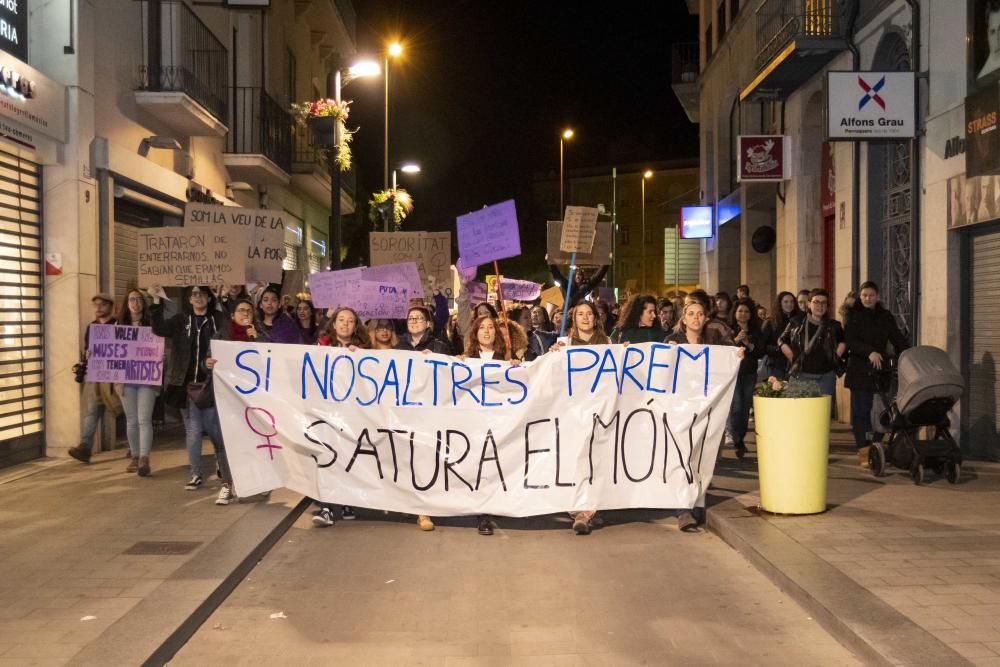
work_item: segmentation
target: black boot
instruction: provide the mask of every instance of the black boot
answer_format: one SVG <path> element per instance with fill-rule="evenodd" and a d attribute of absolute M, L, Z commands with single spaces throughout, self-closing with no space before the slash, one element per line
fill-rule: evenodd
<path fill-rule="evenodd" d="M 75 459 L 83 463 L 89 463 L 91 458 L 91 447 L 85 443 L 81 443 L 79 446 L 70 448 L 67 453 Z"/>

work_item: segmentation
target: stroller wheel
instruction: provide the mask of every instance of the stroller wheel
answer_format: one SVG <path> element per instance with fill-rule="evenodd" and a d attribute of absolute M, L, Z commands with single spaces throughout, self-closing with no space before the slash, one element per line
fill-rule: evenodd
<path fill-rule="evenodd" d="M 884 475 L 886 466 L 886 458 L 884 446 L 879 442 L 873 442 L 869 449 L 869 468 L 873 476 L 879 477 Z"/>
<path fill-rule="evenodd" d="M 961 472 L 961 466 L 958 462 L 950 461 L 946 465 L 946 478 L 949 483 L 953 484 L 957 484 L 960 478 Z"/>
<path fill-rule="evenodd" d="M 924 467 L 922 463 L 915 463 L 911 469 L 911 477 L 914 483 L 918 485 L 922 484 L 924 479 Z"/>

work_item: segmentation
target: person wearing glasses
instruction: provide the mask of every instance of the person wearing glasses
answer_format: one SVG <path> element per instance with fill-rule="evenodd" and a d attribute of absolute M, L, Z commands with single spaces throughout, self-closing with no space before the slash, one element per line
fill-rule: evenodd
<path fill-rule="evenodd" d="M 434 323 L 430 309 L 422 305 L 414 305 L 409 308 L 406 321 L 406 331 L 396 344 L 394 349 L 428 354 L 433 353 L 445 355 L 450 355 L 450 350 L 445 343 L 433 336 L 433 327 Z M 433 531 L 435 526 L 431 518 L 421 514 L 417 519 L 417 526 L 424 531 Z"/>
<path fill-rule="evenodd" d="M 395 331 L 395 326 L 393 320 L 389 319 L 370 319 L 365 324 L 368 331 L 371 342 L 371 349 L 376 350 L 388 350 L 395 349 L 399 341 Z"/>
<path fill-rule="evenodd" d="M 823 394 L 833 396 L 835 392 L 837 372 L 841 359 L 846 352 L 846 347 L 844 331 L 840 323 L 829 316 L 829 296 L 826 290 L 818 288 L 811 290 L 807 304 L 807 314 L 799 320 L 793 320 L 779 338 L 779 348 L 789 363 L 789 376 L 815 381 L 819 386 Z"/>

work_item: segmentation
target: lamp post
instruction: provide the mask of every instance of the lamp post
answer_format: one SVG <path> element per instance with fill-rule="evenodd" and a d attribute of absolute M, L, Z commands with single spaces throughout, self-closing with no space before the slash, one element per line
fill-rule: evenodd
<path fill-rule="evenodd" d="M 641 282 L 641 290 L 645 293 L 646 285 L 646 274 L 645 219 L 645 182 L 653 176 L 652 170 L 647 170 L 642 174 L 641 185 L 641 216 L 640 263 L 642 275 Z"/>
<path fill-rule="evenodd" d="M 388 190 L 389 184 L 389 74 L 389 57 L 396 58 L 402 54 L 402 45 L 398 42 L 394 41 L 388 46 L 385 57 L 384 64 L 384 188 Z"/>
<path fill-rule="evenodd" d="M 331 171 L 331 206 L 330 227 L 328 233 L 329 238 L 330 268 L 334 270 L 341 268 L 341 208 L 340 204 L 342 181 L 342 174 L 339 166 L 336 161 L 336 152 L 340 139 L 340 123 L 334 123 L 334 142 L 328 153 L 329 167 Z M 339 106 L 341 99 L 341 89 L 356 78 L 377 75 L 380 71 L 379 65 L 369 59 L 357 62 L 346 70 L 346 76 L 342 78 L 342 73 L 339 63 L 327 77 L 327 95 L 332 96 Z"/>
<path fill-rule="evenodd" d="M 565 207 L 564 200 L 564 141 L 571 139 L 574 135 L 574 131 L 567 128 L 561 133 L 559 147 L 560 147 L 559 158 L 560 162 L 559 171 L 559 187 L 560 201 L 559 218 L 563 219 Z"/>
<path fill-rule="evenodd" d="M 404 163 L 398 167 L 398 171 L 402 171 L 404 173 L 418 173 L 421 171 L 421 167 L 415 163 Z M 395 167 L 392 172 L 392 190 L 395 191 L 397 187 L 397 170 Z"/>

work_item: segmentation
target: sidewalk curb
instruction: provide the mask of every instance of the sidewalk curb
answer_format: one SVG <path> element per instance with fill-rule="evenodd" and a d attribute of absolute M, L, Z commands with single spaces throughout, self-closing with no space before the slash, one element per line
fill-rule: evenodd
<path fill-rule="evenodd" d="M 183 565 L 151 593 L 72 658 L 68 664 L 79 665 L 137 664 L 155 666 L 166 665 L 287 531 L 313 501 L 290 494 L 286 505 L 273 502 L 256 506 L 205 547 L 192 559 Z M 277 498 L 281 490 L 272 494 Z"/>
<path fill-rule="evenodd" d="M 825 630 L 867 664 L 890 665 L 972 665 L 968 660 L 839 570 L 786 535 L 767 520 L 749 513 L 736 497 L 709 508 L 705 526 L 743 556 L 763 574 L 807 611 Z"/>

